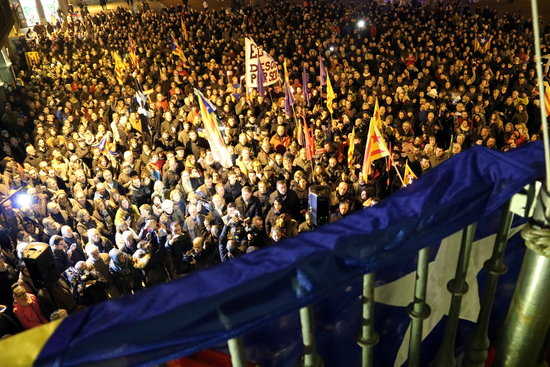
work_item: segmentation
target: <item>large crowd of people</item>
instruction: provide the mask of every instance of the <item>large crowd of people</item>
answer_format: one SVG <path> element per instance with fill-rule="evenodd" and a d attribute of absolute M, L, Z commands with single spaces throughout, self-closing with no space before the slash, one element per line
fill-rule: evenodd
<path fill-rule="evenodd" d="M 16 85 L 0 91 L 2 190 L 6 197 L 22 187 L 33 201 L 18 208 L 16 195 L 2 203 L 2 232 L 0 254 L 0 302 L 20 325 L 0 329 L 5 334 L 33 327 L 101 301 L 135 293 L 142 288 L 174 279 L 271 245 L 284 238 L 313 229 L 315 221 L 308 209 L 308 190 L 314 185 L 328 188 L 330 222 L 365 207 L 370 207 L 402 187 L 406 161 L 417 177 L 452 156 L 475 145 L 505 151 L 539 138 L 541 125 L 530 23 L 515 16 L 500 16 L 490 10 L 447 5 L 411 6 L 379 5 L 370 1 L 336 3 L 313 0 L 299 4 L 283 1 L 265 1 L 261 7 L 197 11 L 186 6 L 160 9 L 118 10 L 91 15 L 85 11 L 66 14 L 57 23 L 37 26 L 21 40 L 20 55 L 15 55 Z M 282 82 L 266 87 L 265 97 L 244 87 L 244 37 L 250 37 L 278 62 L 282 80 L 282 61 L 287 60 L 290 87 L 295 99 L 294 112 L 285 112 Z M 231 155 L 232 167 L 225 167 L 215 160 L 207 140 L 194 88 L 198 89 L 214 104 L 224 140 Z M 375 161 L 368 177 L 362 177 L 362 164 L 369 124 L 377 102 L 391 157 Z M 22 261 L 27 249 L 38 242 L 51 247 L 54 278 L 37 280 Z M 321 57 L 336 93 L 332 114 L 327 110 L 325 89 L 318 78 Z M 314 157 L 308 157 L 301 121 L 305 120 L 311 128 L 315 144 Z M 128 70 L 115 70 L 114 51 L 127 60 Z M 26 62 L 23 52 L 39 52 L 39 62 Z M 308 102 L 304 96 L 302 71 L 308 74 Z M 348 157 L 350 138 L 354 138 L 354 154 Z"/>

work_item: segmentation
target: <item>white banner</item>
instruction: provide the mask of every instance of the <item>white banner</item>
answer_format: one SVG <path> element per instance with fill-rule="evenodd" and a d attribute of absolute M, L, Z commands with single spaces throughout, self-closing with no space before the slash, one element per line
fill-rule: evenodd
<path fill-rule="evenodd" d="M 257 88 L 258 58 L 262 64 L 262 68 L 265 78 L 264 86 L 268 86 L 276 83 L 279 79 L 279 74 L 277 68 L 277 64 L 270 55 L 256 45 L 254 41 L 248 38 L 245 38 L 245 64 L 246 86 L 247 89 L 253 88 Z"/>

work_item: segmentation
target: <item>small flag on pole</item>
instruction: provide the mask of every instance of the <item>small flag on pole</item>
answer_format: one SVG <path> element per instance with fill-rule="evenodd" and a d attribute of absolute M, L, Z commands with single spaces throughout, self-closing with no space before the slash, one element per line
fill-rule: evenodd
<path fill-rule="evenodd" d="M 305 104 L 309 107 L 310 98 L 310 94 L 308 86 L 309 80 L 309 76 L 306 70 L 305 66 L 303 66 L 302 76 L 303 92 Z"/>
<path fill-rule="evenodd" d="M 286 58 L 283 64 L 284 74 L 284 82 L 285 104 L 285 112 L 288 117 L 292 116 L 292 108 L 294 105 L 294 99 L 289 83 L 289 77 L 286 64 Z"/>
<path fill-rule="evenodd" d="M 284 74 L 284 82 L 287 86 L 289 83 L 289 76 L 286 63 L 286 59 L 285 59 L 283 64 Z"/>
<path fill-rule="evenodd" d="M 128 69 L 128 65 L 122 59 L 118 53 L 118 52 L 114 51 L 113 50 L 112 55 L 114 62 L 114 69 L 116 78 L 119 83 L 119 84 L 123 84 L 126 77 L 126 72 Z"/>
<path fill-rule="evenodd" d="M 217 118 L 215 114 L 216 108 L 198 89 L 193 89 L 197 97 L 202 121 L 204 126 L 205 135 L 209 143 L 212 153 L 214 159 L 220 163 L 223 167 L 227 168 L 232 166 L 231 155 L 224 141 L 219 128 Z"/>
<path fill-rule="evenodd" d="M 139 59 L 136 53 L 137 49 L 137 45 L 134 39 L 130 38 L 129 42 L 129 46 L 128 48 L 129 50 L 128 55 L 130 60 L 130 64 L 135 67 L 139 69 Z"/>
<path fill-rule="evenodd" d="M 326 101 L 328 110 L 332 116 L 333 110 L 333 100 L 334 100 L 336 96 L 333 90 L 330 79 L 329 75 L 327 73 L 326 77 L 327 93 Z"/>
<path fill-rule="evenodd" d="M 284 89 L 285 95 L 285 111 L 286 115 L 290 117 L 292 114 L 292 108 L 294 104 L 294 99 L 292 95 L 292 93 L 289 86 L 285 85 Z"/>
<path fill-rule="evenodd" d="M 265 75 L 263 71 L 262 64 L 259 59 L 258 63 L 257 76 L 258 84 L 257 91 L 258 89 L 258 94 L 263 97 L 266 94 L 265 91 L 264 85 L 265 81 Z"/>
<path fill-rule="evenodd" d="M 391 156 L 382 134 L 380 133 L 381 123 L 379 113 L 378 101 L 376 101 L 374 114 L 370 122 L 369 128 L 363 161 L 363 165 L 362 169 L 363 179 L 366 182 L 370 173 L 372 163 L 376 160 L 384 157 Z"/>
<path fill-rule="evenodd" d="M 326 83 L 326 77 L 327 75 L 326 70 L 324 65 L 323 60 L 321 56 L 319 56 L 320 72 L 320 83 L 321 87 L 325 85 Z"/>
<path fill-rule="evenodd" d="M 405 186 L 409 185 L 413 180 L 417 179 L 417 177 L 409 166 L 407 161 L 405 165 L 404 175 L 403 180 Z"/>
<path fill-rule="evenodd" d="M 181 19 L 181 27 L 182 33 L 184 36 L 185 41 L 189 41 L 189 34 L 185 23 L 183 19 Z"/>
<path fill-rule="evenodd" d="M 315 154 L 315 140 L 312 132 L 307 124 L 305 117 L 303 118 L 304 126 L 304 131 L 306 150 L 306 158 L 311 161 L 313 158 Z"/>
<path fill-rule="evenodd" d="M 173 37 L 172 49 L 172 53 L 177 56 L 184 62 L 188 61 L 184 54 L 183 50 L 179 45 L 176 39 L 174 38 Z"/>
<path fill-rule="evenodd" d="M 350 168 L 353 164 L 353 159 L 355 151 L 355 128 L 353 128 L 351 133 L 349 137 L 348 151 L 348 155 L 347 159 L 348 161 L 348 165 Z"/>

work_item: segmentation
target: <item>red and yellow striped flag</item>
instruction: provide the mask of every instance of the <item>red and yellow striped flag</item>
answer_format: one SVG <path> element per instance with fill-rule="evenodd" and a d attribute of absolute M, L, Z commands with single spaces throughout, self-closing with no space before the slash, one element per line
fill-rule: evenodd
<path fill-rule="evenodd" d="M 114 62 L 114 69 L 116 78 L 119 83 L 119 84 L 123 84 L 126 77 L 126 71 L 129 69 L 127 63 L 123 61 L 118 52 L 114 51 L 113 50 L 112 55 Z"/>
<path fill-rule="evenodd" d="M 370 123 L 365 150 L 362 169 L 363 180 L 366 182 L 371 171 L 371 166 L 374 161 L 391 155 L 383 136 L 380 131 L 382 123 L 380 117 L 378 101 L 376 99 L 375 109 L 372 117 Z"/>
<path fill-rule="evenodd" d="M 417 177 L 412 170 L 408 164 L 408 162 L 406 162 L 405 167 L 403 180 L 404 186 L 406 186 L 410 184 L 413 180 L 417 179 Z"/>

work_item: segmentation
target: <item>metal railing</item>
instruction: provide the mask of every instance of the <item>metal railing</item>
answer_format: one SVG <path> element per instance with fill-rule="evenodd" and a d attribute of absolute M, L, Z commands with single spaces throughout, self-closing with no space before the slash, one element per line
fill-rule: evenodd
<path fill-rule="evenodd" d="M 550 279 L 550 231 L 538 227 L 534 224 L 530 224 L 521 232 L 526 241 L 527 250 L 517 286 L 498 347 L 496 366 L 538 366 L 550 324 L 550 295 L 544 290 Z M 510 235 L 514 216 L 510 201 L 503 207 L 499 226 L 491 256 L 485 263 L 484 268 L 488 275 L 480 303 L 480 310 L 474 330 L 466 346 L 462 367 L 485 367 L 490 345 L 489 336 L 489 323 L 495 299 L 499 277 L 506 272 L 507 267 L 503 260 Z M 431 366 L 438 367 L 457 366 L 456 353 L 456 342 L 462 298 L 470 289 L 466 280 L 477 223 L 466 226 L 463 231 L 454 278 L 449 281 L 447 287 L 452 296 L 443 338 Z M 423 248 L 418 253 L 413 300 L 408 307 L 411 324 L 407 366 L 413 367 L 421 365 L 422 335 L 423 323 L 430 313 L 430 308 L 426 301 L 428 281 L 428 270 L 429 248 Z M 374 347 L 379 341 L 379 336 L 374 328 L 375 310 L 375 276 L 373 272 L 363 276 L 362 302 L 363 306 L 361 332 L 357 342 L 362 349 L 361 367 L 375 367 Z M 302 367 L 322 367 L 324 362 L 316 351 L 313 323 L 312 310 L 309 306 L 299 310 L 302 332 L 303 349 Z M 234 366 L 240 367 L 246 365 L 242 342 L 238 339 L 230 339 L 228 344 Z M 550 196 L 542 189 L 541 198 L 550 204 Z M 550 218 L 550 205 L 544 213 Z"/>

